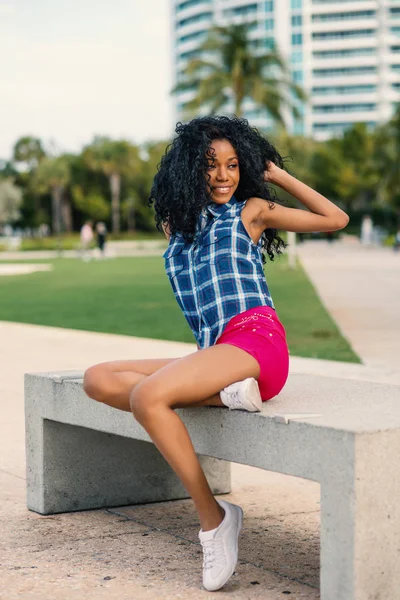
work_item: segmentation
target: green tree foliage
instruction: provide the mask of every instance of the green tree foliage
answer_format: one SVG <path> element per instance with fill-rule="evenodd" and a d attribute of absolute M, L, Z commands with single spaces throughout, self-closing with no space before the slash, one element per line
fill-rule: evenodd
<path fill-rule="evenodd" d="M 40 194 L 50 192 L 52 200 L 52 232 L 59 235 L 63 228 L 63 220 L 65 225 L 67 210 L 63 210 L 63 204 L 67 202 L 65 195 L 65 191 L 71 180 L 71 161 L 74 159 L 68 155 L 62 155 L 58 157 L 45 157 L 36 168 L 32 182 L 33 189 Z"/>
<path fill-rule="evenodd" d="M 153 211 L 147 204 L 152 182 L 169 141 L 154 141 L 138 146 L 124 140 L 111 140 L 107 138 L 97 138 L 78 155 L 65 154 L 58 157 L 43 156 L 40 139 L 34 142 L 28 137 L 17 141 L 13 161 L 0 161 L 0 181 L 7 179 L 24 193 L 18 208 L 20 215 L 15 223 L 23 227 L 37 226 L 41 223 L 51 223 L 54 232 L 73 227 L 76 231 L 86 219 L 106 221 L 109 230 L 113 206 L 118 208 L 113 224 L 118 220 L 119 226 L 130 231 L 155 231 Z M 353 216 L 350 225 L 358 228 L 358 219 L 367 211 L 373 215 L 374 221 L 392 230 L 395 226 L 394 212 L 400 213 L 400 110 L 388 123 L 371 132 L 364 124 L 356 124 L 341 136 L 324 142 L 318 142 L 309 138 L 288 135 L 284 130 L 270 137 L 285 159 L 285 165 L 289 172 L 339 204 Z M 110 198 L 110 182 L 113 172 L 119 179 L 119 194 Z M 277 197 L 295 207 L 296 203 L 292 197 L 277 188 Z"/>
<path fill-rule="evenodd" d="M 6 179 L 0 182 L 0 225 L 11 224 L 18 220 L 20 216 L 20 208 L 22 201 L 22 190 L 13 183 L 12 179 Z"/>
<path fill-rule="evenodd" d="M 289 106 L 296 112 L 296 108 L 291 99 L 304 100 L 305 95 L 302 89 L 292 81 L 289 71 L 282 57 L 275 47 L 262 54 L 256 49 L 248 34 L 250 26 L 242 24 L 223 27 L 214 27 L 199 50 L 199 57 L 189 61 L 173 93 L 196 89 L 196 97 L 185 105 L 186 116 L 190 117 L 205 111 L 212 114 L 225 109 L 229 102 L 233 103 L 234 112 L 238 117 L 242 116 L 245 99 L 252 99 L 256 106 L 267 111 L 271 117 L 282 125 L 284 124 L 282 113 L 283 108 Z"/>
<path fill-rule="evenodd" d="M 17 185 L 23 189 L 23 200 L 21 206 L 21 222 L 28 226 L 35 227 L 44 222 L 51 223 L 47 215 L 48 209 L 47 210 L 48 197 L 41 197 L 34 188 L 33 182 L 34 174 L 41 161 L 45 158 L 46 154 L 41 140 L 33 136 L 23 136 L 17 140 L 14 145 L 11 163 L 15 170 L 15 174 L 14 178 Z"/>
<path fill-rule="evenodd" d="M 85 218 L 89 218 L 95 220 L 108 221 L 111 211 L 111 207 L 106 198 L 96 191 L 92 191 L 87 194 L 85 194 L 82 187 L 78 185 L 74 185 L 71 190 L 72 198 L 74 206 L 79 209 L 79 210 Z"/>
<path fill-rule="evenodd" d="M 388 123 L 378 129 L 375 136 L 375 150 L 373 158 L 375 164 L 380 175 L 379 186 L 379 196 L 382 201 L 390 205 L 397 211 L 399 221 L 400 223 L 400 105 L 392 118 Z"/>
<path fill-rule="evenodd" d="M 113 233 L 119 233 L 120 229 L 120 212 L 121 190 L 121 182 L 123 177 L 132 177 L 138 168 L 139 157 L 137 148 L 125 140 L 120 140 L 114 141 L 107 137 L 100 136 L 95 138 L 91 144 L 84 149 L 83 154 L 83 159 L 89 169 L 103 173 L 108 178 L 111 197 L 112 223 L 112 229 Z"/>
<path fill-rule="evenodd" d="M 46 155 L 44 149 L 43 149 L 41 140 L 32 136 L 23 136 L 17 140 L 14 146 L 13 153 L 13 160 L 15 163 L 22 164 L 30 170 L 36 168 Z"/>

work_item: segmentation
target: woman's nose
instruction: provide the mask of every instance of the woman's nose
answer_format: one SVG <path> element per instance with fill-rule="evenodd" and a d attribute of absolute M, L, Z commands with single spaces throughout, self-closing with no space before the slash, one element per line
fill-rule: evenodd
<path fill-rule="evenodd" d="M 227 170 L 223 168 L 219 168 L 217 171 L 217 180 L 220 181 L 227 181 L 228 177 L 227 174 Z"/>

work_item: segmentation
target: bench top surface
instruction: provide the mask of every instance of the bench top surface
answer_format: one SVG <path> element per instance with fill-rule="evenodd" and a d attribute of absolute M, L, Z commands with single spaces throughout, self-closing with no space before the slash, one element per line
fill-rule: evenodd
<path fill-rule="evenodd" d="M 400 429 L 400 386 L 349 380 L 313 375 L 298 374 L 290 376 L 285 388 L 279 396 L 263 404 L 263 412 L 255 415 L 259 418 L 273 419 L 282 424 L 293 421 L 307 423 L 314 426 L 356 432 L 373 432 L 391 429 Z M 70 389 L 74 394 L 77 386 L 82 387 L 82 378 L 80 373 L 66 373 L 51 373 L 31 374 L 35 376 L 43 377 L 62 383 L 66 392 Z M 234 411 L 239 419 L 248 415 L 241 411 Z"/>

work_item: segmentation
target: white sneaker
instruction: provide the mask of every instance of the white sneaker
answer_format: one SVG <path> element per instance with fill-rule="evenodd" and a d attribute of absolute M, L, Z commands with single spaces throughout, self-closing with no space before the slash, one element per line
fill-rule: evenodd
<path fill-rule="evenodd" d="M 240 507 L 225 501 L 220 500 L 219 503 L 226 513 L 221 524 L 215 529 L 206 532 L 200 531 L 199 536 L 200 541 L 203 548 L 203 585 L 207 591 L 215 591 L 221 588 L 231 577 L 236 567 L 238 558 L 238 537 L 242 526 L 243 512 Z"/>
<path fill-rule="evenodd" d="M 229 409 L 233 410 L 237 409 L 244 410 L 251 412 L 260 412 L 262 407 L 262 402 L 257 381 L 253 378 L 248 378 L 244 380 L 230 385 L 220 392 L 220 396 L 221 400 Z"/>

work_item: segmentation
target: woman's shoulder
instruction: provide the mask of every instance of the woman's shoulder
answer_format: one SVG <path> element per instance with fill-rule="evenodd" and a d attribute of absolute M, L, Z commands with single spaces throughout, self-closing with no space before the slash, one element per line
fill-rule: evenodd
<path fill-rule="evenodd" d="M 250 197 L 246 201 L 242 211 L 242 220 L 243 220 L 249 223 L 253 223 L 258 220 L 262 212 L 265 207 L 266 200 L 258 197 Z"/>

